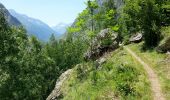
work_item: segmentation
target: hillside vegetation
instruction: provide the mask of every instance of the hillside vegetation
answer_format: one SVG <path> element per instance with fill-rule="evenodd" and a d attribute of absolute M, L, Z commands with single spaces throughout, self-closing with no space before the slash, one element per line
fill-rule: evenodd
<path fill-rule="evenodd" d="M 153 49 L 153 50 L 142 51 L 141 48 L 142 43 L 138 44 L 131 44 L 129 47 L 134 51 L 146 62 L 152 66 L 154 70 L 157 74 L 159 77 L 163 91 L 164 95 L 168 98 L 170 98 L 170 84 L 169 86 L 170 82 L 170 55 L 166 54 L 162 54 L 158 53 Z M 166 36 L 162 41 L 166 40 L 170 35 L 170 27 L 165 27 L 162 29 L 162 33 L 163 33 L 165 37 Z"/>
<path fill-rule="evenodd" d="M 77 65 L 74 69 L 74 72 L 68 80 L 63 85 L 62 90 L 63 100 L 85 100 L 89 99 L 96 100 L 108 100 L 115 99 L 115 100 L 119 99 L 123 99 L 130 100 L 134 99 L 139 100 L 137 99 L 149 100 L 153 97 L 152 96 L 150 88 L 150 85 L 145 72 L 139 63 L 129 55 L 126 51 L 127 50 L 116 50 L 116 51 L 109 53 L 107 57 L 108 60 L 103 64 L 96 70 L 93 69 L 92 63 L 86 63 Z"/>
<path fill-rule="evenodd" d="M 140 50 L 141 44 L 137 44 L 139 45 L 130 45 L 129 47 L 134 51 L 146 62 L 152 66 L 154 70 L 157 74 L 159 77 L 159 78 L 162 88 L 164 95 L 168 98 L 166 99 L 170 98 L 170 84 L 169 86 L 170 82 L 170 66 L 169 68 L 170 62 L 170 55 L 160 54 L 159 54 L 155 51 L 153 50 L 144 52 Z"/>
<path fill-rule="evenodd" d="M 123 48 L 124 45 L 132 49 L 145 63 L 149 64 L 159 77 L 159 80 L 161 84 L 162 91 L 166 99 L 170 98 L 170 94 L 169 63 L 170 59 L 166 53 L 170 51 L 170 43 L 166 41 L 170 35 L 170 27 L 169 29 L 170 21 L 170 4 L 169 0 L 123 0 L 116 2 L 117 0 L 96 0 L 87 2 L 87 8 L 79 14 L 72 26 L 68 28 L 64 38 L 57 40 L 53 34 L 48 42 L 42 44 L 36 37 L 28 37 L 24 28 L 20 27 L 10 26 L 4 13 L 0 11 L 0 88 L 0 100 L 42 100 L 46 99 L 53 89 L 57 80 L 62 73 L 69 69 L 73 69 L 73 73 L 69 77 L 64 83 L 61 88 L 61 93 L 57 99 L 72 100 L 110 100 L 114 99 L 131 100 L 150 100 L 154 99 L 153 90 L 152 92 L 150 81 L 142 65 L 125 50 Z M 130 37 L 137 33 L 142 34 L 143 41 L 138 44 L 133 44 L 129 41 Z M 99 63 L 102 57 L 106 58 L 106 61 Z M 99 34 L 103 32 L 108 34 Z M 88 55 L 88 59 L 84 58 Z"/>

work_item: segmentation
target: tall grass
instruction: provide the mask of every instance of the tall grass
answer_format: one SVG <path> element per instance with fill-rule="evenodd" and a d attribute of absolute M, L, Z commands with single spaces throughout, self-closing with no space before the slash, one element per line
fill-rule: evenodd
<path fill-rule="evenodd" d="M 142 43 L 140 44 L 133 44 L 128 46 L 131 48 L 135 53 L 136 51 L 137 56 L 138 54 L 142 59 L 143 60 L 148 64 L 153 67 L 151 68 L 156 72 L 158 76 L 162 87 L 163 93 L 168 100 L 170 97 L 170 56 L 166 54 L 162 54 L 158 53 L 153 49 L 154 50 L 150 50 L 143 52 L 145 51 L 141 51 Z"/>
<path fill-rule="evenodd" d="M 141 65 L 134 59 L 124 50 L 118 50 L 114 52 L 113 52 L 110 57 L 106 58 L 108 59 L 106 63 L 102 64 L 99 69 L 95 70 L 94 69 L 92 64 L 91 63 L 81 64 L 77 66 L 76 67 L 73 74 L 68 81 L 66 81 L 62 89 L 64 98 L 62 99 L 65 100 L 105 100 L 116 99 L 137 100 L 148 100 L 152 99 L 151 91 L 150 89 L 150 85 L 145 73 Z M 80 75 L 81 71 L 85 74 L 84 75 Z M 86 69 L 86 72 L 82 71 Z"/>

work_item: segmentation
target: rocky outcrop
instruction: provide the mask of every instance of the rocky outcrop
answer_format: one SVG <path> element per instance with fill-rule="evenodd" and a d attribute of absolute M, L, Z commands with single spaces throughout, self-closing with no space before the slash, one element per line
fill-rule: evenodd
<path fill-rule="evenodd" d="M 122 0 L 113 0 L 115 4 L 115 6 L 118 10 L 120 8 L 124 5 L 124 1 Z M 111 0 L 97 0 L 97 2 L 99 6 L 103 6 L 104 2 L 109 2 Z"/>
<path fill-rule="evenodd" d="M 94 59 L 93 60 L 98 58 L 104 54 L 105 52 L 117 49 L 119 47 L 118 43 L 119 45 L 118 38 L 118 34 L 113 31 L 112 30 L 108 28 L 109 29 L 105 29 L 100 32 L 92 41 L 92 48 L 91 48 L 84 54 L 84 58 L 86 61 L 90 59 Z"/>
<path fill-rule="evenodd" d="M 131 37 L 129 40 L 131 42 L 138 43 L 142 41 L 143 35 L 140 33 L 138 33 L 132 36 Z"/>
<path fill-rule="evenodd" d="M 168 37 L 164 43 L 157 47 L 157 52 L 162 53 L 170 52 L 170 37 Z"/>
<path fill-rule="evenodd" d="M 61 95 L 62 94 L 61 91 L 61 87 L 62 87 L 64 82 L 68 79 L 71 74 L 73 70 L 71 69 L 68 70 L 61 75 L 57 81 L 54 89 L 51 93 L 47 98 L 46 100 L 58 100 L 58 99 Z"/>
<path fill-rule="evenodd" d="M 114 5 L 113 5 L 116 9 L 117 13 L 116 11 L 116 18 L 118 19 L 121 15 L 119 14 L 123 11 L 121 10 L 124 4 L 124 0 L 97 0 L 98 5 L 101 7 L 103 7 L 105 2 L 109 2 L 113 1 L 114 3 Z M 98 9 L 94 12 L 98 12 L 99 9 Z"/>
<path fill-rule="evenodd" d="M 124 1 L 122 0 L 114 0 L 115 4 L 115 6 L 118 10 L 119 9 L 124 5 Z"/>

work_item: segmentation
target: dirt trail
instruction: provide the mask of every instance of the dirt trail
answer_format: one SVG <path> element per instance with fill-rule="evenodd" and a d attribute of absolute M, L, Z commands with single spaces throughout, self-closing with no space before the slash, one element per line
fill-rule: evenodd
<path fill-rule="evenodd" d="M 144 68 L 148 75 L 149 80 L 150 80 L 152 92 L 153 92 L 153 96 L 154 100 L 165 100 L 165 99 L 161 91 L 161 87 L 159 81 L 159 80 L 156 74 L 148 64 L 147 64 L 138 56 L 130 49 L 128 47 L 124 47 L 136 60 L 142 64 Z"/>

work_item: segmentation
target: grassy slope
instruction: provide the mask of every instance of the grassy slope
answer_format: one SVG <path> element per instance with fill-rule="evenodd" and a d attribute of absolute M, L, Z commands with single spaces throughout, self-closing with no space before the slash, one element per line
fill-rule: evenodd
<path fill-rule="evenodd" d="M 157 74 L 159 76 L 160 82 L 162 86 L 163 92 L 164 95 L 165 93 L 165 97 L 170 98 L 170 57 L 168 57 L 168 55 L 163 54 L 159 54 L 155 51 L 154 50 L 143 52 L 138 48 L 140 48 L 142 44 L 138 44 L 136 45 L 130 45 L 129 47 L 139 55 L 142 59 L 143 60 L 147 63 L 152 66 L 154 70 Z"/>
<path fill-rule="evenodd" d="M 166 27 L 163 27 L 161 30 L 164 37 L 166 38 L 170 36 L 170 26 Z"/>
<path fill-rule="evenodd" d="M 67 100 L 110 100 L 111 98 L 118 99 L 135 100 L 150 100 L 152 97 L 150 89 L 150 85 L 145 73 L 140 64 L 135 60 L 124 50 L 118 50 L 114 52 L 113 52 L 110 57 L 105 64 L 102 65 L 100 69 L 96 70 L 93 70 L 90 63 L 82 64 L 78 65 L 74 70 L 75 70 L 73 75 L 72 75 L 68 81 L 66 81 L 62 89 L 64 98 L 62 99 Z M 85 73 L 83 74 L 79 74 L 83 72 Z"/>
<path fill-rule="evenodd" d="M 155 50 L 150 50 L 143 52 L 145 51 L 141 51 L 142 43 L 138 44 L 132 44 L 128 46 L 141 57 L 144 61 L 152 66 L 154 70 L 157 74 L 159 77 L 162 87 L 163 93 L 167 99 L 170 98 L 170 55 L 157 53 Z M 170 27 L 164 27 L 163 29 L 162 27 L 162 32 L 165 38 L 161 42 L 161 43 L 164 42 L 165 39 L 170 36 Z"/>

